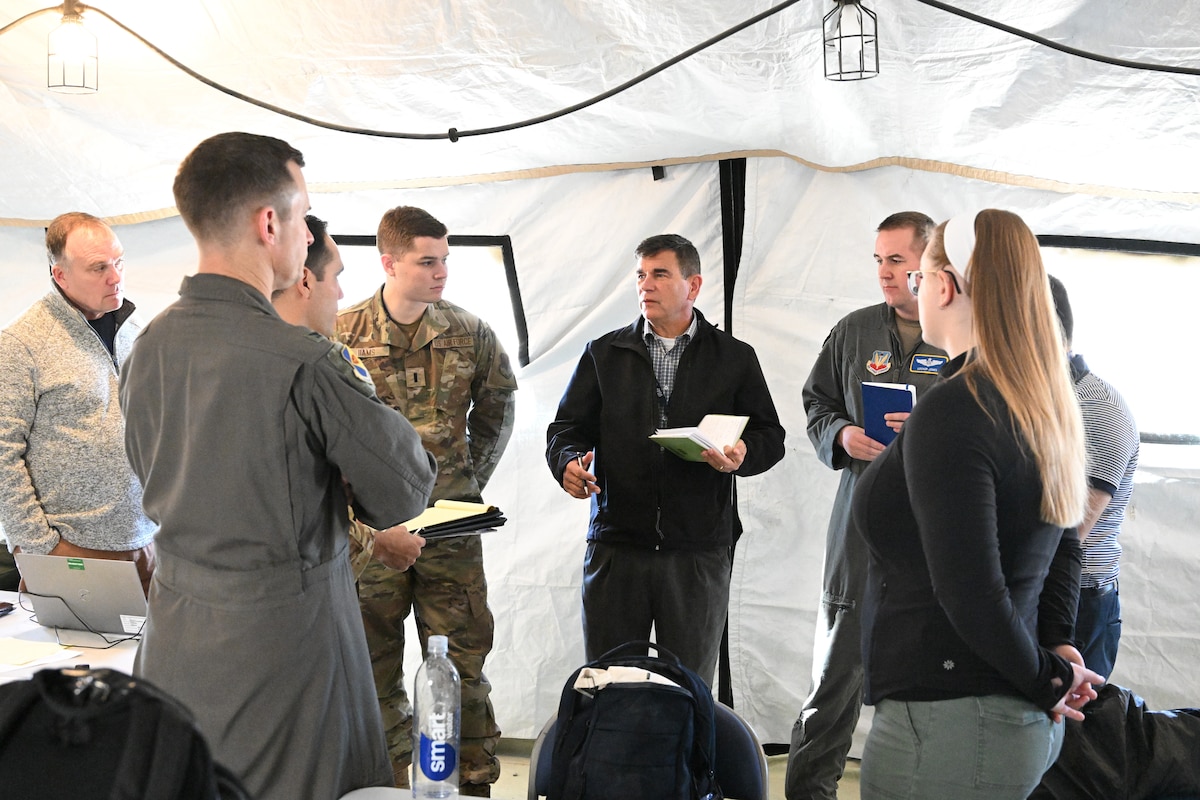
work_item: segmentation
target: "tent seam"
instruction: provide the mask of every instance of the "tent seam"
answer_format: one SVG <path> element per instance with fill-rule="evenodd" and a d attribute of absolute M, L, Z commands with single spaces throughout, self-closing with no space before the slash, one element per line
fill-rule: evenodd
<path fill-rule="evenodd" d="M 784 151 L 768 149 L 721 152 L 698 156 L 628 162 L 563 165 L 500 172 L 391 181 L 339 182 L 315 182 L 308 185 L 309 194 L 332 194 L 360 191 L 429 188 L 522 180 L 585 173 L 641 169 L 653 166 L 669 166 L 704 163 L 739 158 L 786 158 L 817 171 L 831 173 L 851 173 L 891 167 L 900 167 L 923 172 L 946 174 L 995 184 L 1037 189 L 1058 193 L 1200 205 L 1200 192 L 1172 192 L 1092 184 L 1080 184 L 928 159 L 903 156 L 885 156 L 853 164 L 838 166 L 824 165 Z M 163 219 L 179 215 L 174 207 L 102 217 L 111 225 L 124 225 Z M 51 220 L 11 218 L 0 218 L 0 227 L 45 227 Z"/>

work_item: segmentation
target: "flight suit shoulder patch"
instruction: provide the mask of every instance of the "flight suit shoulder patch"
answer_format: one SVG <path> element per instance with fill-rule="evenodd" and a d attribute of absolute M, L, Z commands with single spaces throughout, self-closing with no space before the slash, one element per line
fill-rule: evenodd
<path fill-rule="evenodd" d="M 327 357 L 341 375 L 351 379 L 350 383 L 360 390 L 363 394 L 372 397 L 376 396 L 375 386 L 369 372 L 353 351 L 341 342 L 333 341 Z"/>

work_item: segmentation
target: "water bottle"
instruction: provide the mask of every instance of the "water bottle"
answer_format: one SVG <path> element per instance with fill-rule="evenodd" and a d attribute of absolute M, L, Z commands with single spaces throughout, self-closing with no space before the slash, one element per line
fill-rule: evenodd
<path fill-rule="evenodd" d="M 458 798 L 459 794 L 460 679 L 456 668 L 447 656 L 448 640 L 443 634 L 428 637 L 427 657 L 416 673 L 413 695 L 414 710 L 413 775 L 412 780 L 413 798 Z"/>

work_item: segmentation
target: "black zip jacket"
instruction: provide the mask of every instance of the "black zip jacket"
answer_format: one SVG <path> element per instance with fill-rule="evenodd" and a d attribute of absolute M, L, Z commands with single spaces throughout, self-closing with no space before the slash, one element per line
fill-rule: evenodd
<path fill-rule="evenodd" d="M 884 698 L 925 701 L 994 694 L 1024 696 L 1044 710 L 1052 708 L 1072 684 L 1072 667 L 1052 648 L 1073 642 L 1080 570 L 1080 548 L 1076 533 L 1041 520 L 1042 485 L 1036 462 L 1010 417 L 1008 406 L 990 381 L 979 377 L 977 400 L 959 373 L 966 356 L 959 356 L 942 369 L 943 380 L 920 400 L 894 442 L 861 474 L 852 502 L 851 535 L 862 535 L 870 553 L 862 628 L 866 703 L 873 704 Z"/>
<path fill-rule="evenodd" d="M 588 471 L 596 475 L 601 494 L 592 497 L 588 540 L 658 549 L 702 549 L 732 545 L 741 530 L 736 509 L 733 474 L 748 476 L 764 472 L 783 458 L 785 435 L 753 348 L 708 324 L 697 310 L 697 330 L 680 361 L 667 414 L 667 427 L 695 426 L 708 413 L 747 415 L 750 419 L 741 437 L 746 446 L 746 459 L 736 473 L 721 473 L 702 462 L 687 462 L 663 450 L 648 438 L 659 426 L 657 383 L 643 337 L 644 319 L 589 342 L 560 402 L 556 418 L 548 427 L 546 458 L 552 475 L 560 485 L 568 462 L 594 449 L 596 457 Z"/>

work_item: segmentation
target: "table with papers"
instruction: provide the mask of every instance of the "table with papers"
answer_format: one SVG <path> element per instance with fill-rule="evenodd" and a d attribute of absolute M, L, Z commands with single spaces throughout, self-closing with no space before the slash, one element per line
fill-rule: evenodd
<path fill-rule="evenodd" d="M 40 669 L 70 667 L 85 665 L 94 668 L 107 667 L 131 674 L 138 641 L 134 639 L 122 641 L 110 647 L 97 635 L 81 631 L 61 630 L 56 640 L 56 631 L 37 624 L 27 597 L 22 608 L 17 592 L 0 592 L 0 601 L 12 602 L 15 607 L 12 612 L 0 618 L 0 684 L 28 678 Z M 109 635 L 108 640 L 114 641 L 122 637 Z"/>

